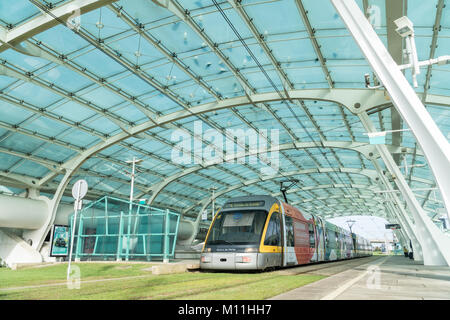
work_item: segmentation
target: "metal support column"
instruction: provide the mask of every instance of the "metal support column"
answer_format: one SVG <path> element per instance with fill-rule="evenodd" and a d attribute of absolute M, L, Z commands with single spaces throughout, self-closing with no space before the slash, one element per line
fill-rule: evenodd
<path fill-rule="evenodd" d="M 118 244 L 117 249 L 117 253 L 116 260 L 119 261 L 121 260 L 122 248 L 123 227 L 123 211 L 120 212 L 119 229 Z"/>
<path fill-rule="evenodd" d="M 129 252 L 131 236 L 130 237 L 131 233 L 131 211 L 129 211 L 128 214 L 127 234 L 126 247 L 126 251 L 125 260 L 128 261 L 129 259 Z"/>
<path fill-rule="evenodd" d="M 109 234 L 108 230 L 109 232 L 109 226 L 108 228 L 109 223 L 108 214 L 108 199 L 109 198 L 105 197 L 105 213 L 106 221 L 105 232 L 107 236 Z"/>
<path fill-rule="evenodd" d="M 450 180 L 448 172 L 450 165 L 450 145 L 425 108 L 423 104 L 391 56 L 354 0 L 331 0 L 337 12 L 342 19 L 379 79 L 388 92 L 395 107 L 408 125 L 425 155 L 440 191 L 448 214 L 450 210 Z"/>
<path fill-rule="evenodd" d="M 398 197 L 394 200 L 395 206 L 390 200 L 388 205 L 395 214 L 398 220 L 398 221 L 402 228 L 402 234 L 404 238 L 405 245 L 409 248 L 409 244 L 410 240 L 413 248 L 414 256 L 414 261 L 423 261 L 422 248 L 415 234 L 414 227 L 409 219 L 405 220 L 404 216 L 407 214 L 405 210 L 401 205 Z M 399 210 L 396 209 L 397 206 Z"/>
<path fill-rule="evenodd" d="M 170 252 L 169 248 L 170 244 L 170 240 L 169 236 L 170 230 L 170 214 L 168 208 L 166 211 L 165 217 L 165 221 L 164 240 L 164 256 L 163 261 L 164 263 L 168 263 L 169 261 L 169 256 Z"/>
<path fill-rule="evenodd" d="M 450 266 L 450 239 L 441 232 L 424 211 L 415 197 L 404 177 L 385 145 L 376 145 L 376 148 L 393 178 L 396 185 L 402 194 L 410 211 L 412 212 L 415 223 L 415 233 L 422 248 L 422 252 L 425 265 L 446 265 Z M 366 112 L 358 114 L 367 132 L 376 132 L 375 127 Z M 391 196 L 396 197 L 396 195 Z"/>
<path fill-rule="evenodd" d="M 406 239 L 409 238 L 405 236 L 405 228 L 406 228 L 401 220 L 397 218 L 397 214 L 394 211 L 392 204 L 390 200 L 387 200 L 385 205 L 388 216 L 392 218 L 393 220 L 392 222 L 398 223 L 400 225 L 401 229 L 397 230 L 394 231 L 402 244 L 402 246 L 407 244 L 407 243 Z"/>
<path fill-rule="evenodd" d="M 391 210 L 399 222 L 403 229 L 407 234 L 408 239 L 410 239 L 413 247 L 414 255 L 414 260 L 419 261 L 423 261 L 423 257 L 421 244 L 420 244 L 416 235 L 416 229 L 409 216 L 402 204 L 402 203 L 395 193 L 393 193 L 394 189 L 384 174 L 382 169 L 380 165 L 376 160 L 371 160 L 376 170 L 379 174 L 380 179 L 386 190 L 392 192 L 386 193 L 388 200 L 387 205 Z"/>
<path fill-rule="evenodd" d="M 397 230 L 395 230 L 399 239 L 400 241 L 401 239 L 402 244 L 406 244 L 407 243 L 406 239 L 410 237 L 405 236 L 406 231 L 406 227 L 405 226 L 400 219 L 396 218 L 396 214 L 393 213 L 393 209 L 390 200 L 386 206 L 386 207 L 389 214 L 395 221 L 397 223 L 400 225 L 401 229 Z"/>

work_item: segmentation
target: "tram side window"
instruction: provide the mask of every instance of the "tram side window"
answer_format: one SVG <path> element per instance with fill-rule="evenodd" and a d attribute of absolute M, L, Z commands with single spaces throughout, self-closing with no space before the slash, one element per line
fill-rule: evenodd
<path fill-rule="evenodd" d="M 309 224 L 309 238 L 310 248 L 315 248 L 315 237 L 313 224 Z"/>
<path fill-rule="evenodd" d="M 335 244 L 336 239 L 335 238 L 335 233 L 333 231 L 329 230 L 327 230 L 327 236 L 328 242 L 327 244 L 330 249 L 332 249 L 336 247 Z"/>
<path fill-rule="evenodd" d="M 264 245 L 275 246 L 280 246 L 281 244 L 280 227 L 280 223 L 279 216 L 277 213 L 273 213 L 270 219 L 266 233 L 266 236 L 264 241 Z"/>
<path fill-rule="evenodd" d="M 337 249 L 340 249 L 342 244 L 341 242 L 341 238 L 339 233 L 337 232 L 335 232 L 336 246 Z"/>
<path fill-rule="evenodd" d="M 294 233 L 293 221 L 292 217 L 288 216 L 285 217 L 286 227 L 286 231 L 287 247 L 293 247 L 295 246 Z"/>

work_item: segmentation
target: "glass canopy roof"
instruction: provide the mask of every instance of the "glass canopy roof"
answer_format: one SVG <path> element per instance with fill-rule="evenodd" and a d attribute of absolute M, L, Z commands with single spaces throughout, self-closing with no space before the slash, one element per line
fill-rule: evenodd
<path fill-rule="evenodd" d="M 215 187 L 216 207 L 231 197 L 255 194 L 272 194 L 281 198 L 279 181 L 288 181 L 293 185 L 288 192 L 289 201 L 302 209 L 325 217 L 356 214 L 386 216 L 385 196 L 372 160 L 385 167 L 381 159 L 371 160 L 364 150 L 374 150 L 359 117 L 346 106 L 330 101 L 285 99 L 285 92 L 318 92 L 322 89 L 338 90 L 341 95 L 357 94 L 365 89 L 364 74 L 372 72 L 365 58 L 329 1 L 295 0 L 248 0 L 236 1 L 187 0 L 159 1 L 172 4 L 167 9 L 156 0 L 96 1 L 0 0 L 0 184 L 2 193 L 22 194 L 27 188 L 38 188 L 43 195 L 53 196 L 72 160 L 81 158 L 86 151 L 94 150 L 73 174 L 71 183 L 82 177 L 89 183 L 89 198 L 95 199 L 106 194 L 127 198 L 130 191 L 129 161 L 134 157 L 142 159 L 136 179 L 134 198 L 150 198 L 152 205 L 174 209 L 191 217 L 210 206 L 211 188 Z M 437 218 L 443 203 L 426 160 L 412 133 L 406 130 L 400 134 L 387 134 L 386 142 L 420 203 L 432 218 Z M 439 10 L 444 1 L 404 0 L 404 13 L 414 22 L 419 60 L 450 54 L 450 5 Z M 427 110 L 446 137 L 450 138 L 450 105 L 449 65 L 422 67 L 417 92 L 423 94 Z M 367 15 L 380 38 L 393 55 L 402 57 L 390 39 L 394 38 L 385 11 L 393 10 L 382 0 L 358 0 L 358 5 Z M 407 124 L 394 120 L 399 116 L 388 100 L 368 111 L 371 120 L 378 131 L 408 129 Z M 279 152 L 254 152 L 254 143 L 248 139 L 235 140 L 229 133 L 240 128 L 250 135 L 257 133 L 258 147 L 278 148 Z M 236 161 L 224 160 L 229 153 L 221 153 L 225 146 L 247 153 Z M 217 156 L 215 163 L 201 162 L 202 153 Z M 188 161 L 174 161 L 181 154 L 188 157 Z M 255 102 L 250 97 L 257 94 L 262 100 Z M 79 17 L 75 11 L 82 2 Z M 180 150 L 183 140 L 188 149 Z"/>

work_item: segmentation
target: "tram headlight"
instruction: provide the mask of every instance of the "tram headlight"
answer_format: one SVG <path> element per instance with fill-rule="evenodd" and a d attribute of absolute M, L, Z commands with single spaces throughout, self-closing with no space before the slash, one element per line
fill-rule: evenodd
<path fill-rule="evenodd" d="M 250 256 L 236 256 L 235 258 L 235 262 L 238 263 L 251 263 L 252 261 L 252 257 Z"/>
<path fill-rule="evenodd" d="M 258 252 L 258 248 L 254 247 L 249 247 L 251 248 L 246 248 L 244 252 L 247 253 L 251 253 Z"/>
<path fill-rule="evenodd" d="M 201 256 L 201 262 L 204 263 L 210 263 L 212 260 L 210 256 Z"/>

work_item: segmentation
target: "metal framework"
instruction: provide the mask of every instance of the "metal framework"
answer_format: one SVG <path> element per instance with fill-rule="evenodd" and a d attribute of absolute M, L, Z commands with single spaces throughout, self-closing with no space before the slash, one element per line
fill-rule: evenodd
<path fill-rule="evenodd" d="M 450 165 L 450 145 L 425 108 L 423 104 L 413 90 L 400 70 L 399 66 L 396 64 L 387 52 L 384 46 L 354 1 L 332 0 L 333 4 L 361 49 L 364 53 L 372 67 L 392 98 L 393 103 L 414 134 L 426 157 L 443 197 L 447 212 L 450 212 L 450 180 L 441 174 L 447 171 Z"/>
<path fill-rule="evenodd" d="M 445 138 L 401 72 L 399 67 L 387 52 L 382 43 L 354 1 L 332 0 L 333 4 L 361 49 L 364 53 L 372 67 L 392 98 L 394 105 L 410 127 L 426 156 L 442 194 L 448 211 L 450 207 L 450 183 L 446 177 L 441 175 L 450 167 L 450 146 Z M 380 145 L 377 149 L 389 171 L 393 175 L 395 183 L 401 192 L 414 216 L 415 224 L 415 233 L 419 239 L 425 264 L 436 265 L 450 265 L 450 256 L 447 249 L 450 244 L 450 240 L 442 234 L 423 211 L 390 154 L 384 146 Z M 359 115 L 368 132 L 375 132 L 375 128 L 368 117 L 363 113 Z"/>
<path fill-rule="evenodd" d="M 412 165 L 427 159 L 432 170 L 435 165 L 427 148 L 419 138 L 415 147 L 405 146 L 399 134 L 394 134 L 391 142 L 381 149 L 359 139 L 367 111 L 377 116 L 381 130 L 385 130 L 384 110 L 389 109 L 391 129 L 401 128 L 401 120 L 397 112 L 397 96 L 388 88 L 392 101 L 380 90 L 342 88 L 338 81 L 314 20 L 314 15 L 303 1 L 297 0 L 292 4 L 305 28 L 304 32 L 323 76 L 324 88 L 300 89 L 285 60 L 277 56 L 276 43 L 254 17 L 253 6 L 230 0 L 219 6 L 242 23 L 242 42 L 218 43 L 213 34 L 202 26 L 203 9 L 183 8 L 179 2 L 170 0 L 152 1 L 173 15 L 151 23 L 139 20 L 127 6 L 108 1 L 72 0 L 54 8 L 32 1 L 42 13 L 8 27 L 0 20 L 0 52 L 11 49 L 46 62 L 34 68 L 26 68 L 15 60 L 0 58 L 0 75 L 16 79 L 0 89 L 0 101 L 29 115 L 19 122 L 0 120 L 0 143 L 22 136 L 38 143 L 26 150 L 0 144 L 0 154 L 15 160 L 0 172 L 0 183 L 17 189 L 34 189 L 55 194 L 49 203 L 52 212 L 44 229 L 27 232 L 26 236 L 33 240 L 33 246 L 39 248 L 55 216 L 57 207 L 73 177 L 82 176 L 98 179 L 93 186 L 91 196 L 102 196 L 102 183 L 115 183 L 110 193 L 119 197 L 127 194 L 122 189 L 130 181 L 119 174 L 101 172 L 96 168 L 107 162 L 118 168 L 126 167 L 126 157 L 133 154 L 160 165 L 142 169 L 149 181 L 136 183 L 138 197 L 150 195 L 149 204 L 171 207 L 187 213 L 198 207 L 208 207 L 209 184 L 219 187 L 215 197 L 223 199 L 237 192 L 248 194 L 255 192 L 279 194 L 268 178 L 259 175 L 258 167 L 243 162 L 233 170 L 222 164 L 207 164 L 192 151 L 196 164 L 192 166 L 173 163 L 164 152 L 176 147 L 166 133 L 179 129 L 194 137 L 194 144 L 215 147 L 212 143 L 189 128 L 192 121 L 199 120 L 207 127 L 217 130 L 230 142 L 233 138 L 227 135 L 227 124 L 219 118 L 222 113 L 239 121 L 235 125 L 254 131 L 259 130 L 256 114 L 280 128 L 290 141 L 281 143 L 278 149 L 284 162 L 275 178 L 289 177 L 302 174 L 308 182 L 293 191 L 294 203 L 307 204 L 312 201 L 303 195 L 316 198 L 312 209 L 332 210 L 337 213 L 356 212 L 384 215 L 388 211 L 390 217 L 401 221 L 407 227 L 406 236 L 413 239 L 415 232 L 411 216 L 403 208 L 404 204 L 394 194 L 384 210 L 380 205 L 382 198 L 377 195 L 372 203 L 364 193 L 364 189 L 390 190 L 386 180 L 381 187 L 375 179 L 385 171 L 374 164 L 381 155 L 389 172 L 395 172 L 386 159 L 392 155 L 397 166 L 403 157 L 412 157 Z M 85 41 L 76 52 L 68 52 L 43 41 L 40 35 L 68 18 L 76 6 L 82 14 L 100 9 L 99 21 L 93 27 L 83 26 L 73 34 L 74 41 Z M 337 112 L 333 116 L 341 122 L 347 141 L 329 139 L 320 114 L 313 111 L 315 102 L 335 105 Z M 191 35 L 203 43 L 200 48 L 185 52 L 175 48 L 171 42 L 158 34 L 159 28 L 180 26 L 185 30 L 184 40 Z M 76 91 L 48 79 L 48 71 L 65 68 L 87 83 Z M 83 57 L 96 52 L 109 62 L 121 68 L 107 77 L 97 73 L 94 66 L 83 63 Z M 218 75 L 204 75 L 189 61 L 203 54 L 213 56 L 222 68 Z M 429 65 L 423 92 L 416 95 L 424 103 L 437 106 L 450 106 L 450 97 L 429 93 L 431 70 Z M 442 203 L 448 207 L 445 182 L 421 177 L 412 166 L 407 178 L 410 189 L 414 184 L 437 185 L 441 190 Z M 245 68 L 229 52 L 233 49 L 243 49 L 248 44 L 262 65 Z M 47 103 L 14 94 L 24 85 L 35 87 L 55 97 Z M 42 118 L 66 128 L 56 135 L 30 128 Z M 431 58 L 435 55 L 444 2 L 439 0 L 432 37 Z M 83 119 L 74 119 L 58 110 L 69 103 L 88 111 L 90 115 Z M 64 159 L 55 160 L 42 155 L 41 151 L 51 145 L 67 150 Z M 101 11 L 117 17 L 118 29 L 114 32 L 105 32 Z M 389 52 L 394 55 L 401 54 L 390 19 L 388 25 Z M 131 55 L 118 49 L 116 42 L 137 39 L 139 48 Z M 87 96 L 100 88 L 114 98 L 114 103 L 109 105 Z M 122 82 L 130 76 L 137 78 L 148 89 L 139 93 Z M 280 86 L 265 87 L 254 83 L 256 73 L 265 73 L 265 80 L 280 82 Z M 236 94 L 225 93 L 214 84 L 219 81 L 236 82 Z M 423 199 L 421 208 L 435 215 L 429 193 L 411 195 Z M 185 87 L 204 91 L 204 98 L 197 101 L 182 93 Z M 392 1 L 386 1 L 386 10 L 397 16 L 403 7 Z M 239 146 L 262 163 L 266 161 L 245 142 Z M 163 96 L 166 103 L 174 106 L 168 113 L 152 100 Z M 82 145 L 70 139 L 70 134 L 84 134 L 90 142 Z M 130 105 L 143 115 L 138 121 L 130 120 L 127 113 Z M 40 167 L 39 173 L 25 174 L 21 168 L 31 163 Z M 297 129 L 305 124 L 316 138 L 311 141 Z M 157 53 L 153 59 L 143 59 L 144 45 Z M 355 159 L 357 168 L 346 167 L 347 150 Z M 160 78 L 154 70 L 169 68 L 168 80 Z M 355 174 L 368 176 L 371 184 L 361 185 Z M 106 131 L 95 125 L 102 120 L 115 129 Z M 341 190 L 343 200 L 337 198 L 326 186 Z M 158 143 L 156 149 L 147 147 L 147 141 Z M 174 75 L 183 80 L 170 84 Z M 269 146 L 273 142 L 269 137 L 262 137 Z M 167 201 L 168 197 L 179 199 L 181 203 Z M 400 113 L 416 134 L 415 127 Z M 373 67 L 384 84 L 387 80 L 378 74 L 377 68 Z M 366 12 L 369 1 L 362 1 Z M 421 218 L 413 212 L 414 222 Z M 307 167 L 303 162 L 304 158 L 311 162 Z M 353 205 L 348 205 L 346 199 L 352 199 Z M 163 164 L 166 172 L 159 172 Z M 294 155 L 302 153 L 302 159 Z"/>

